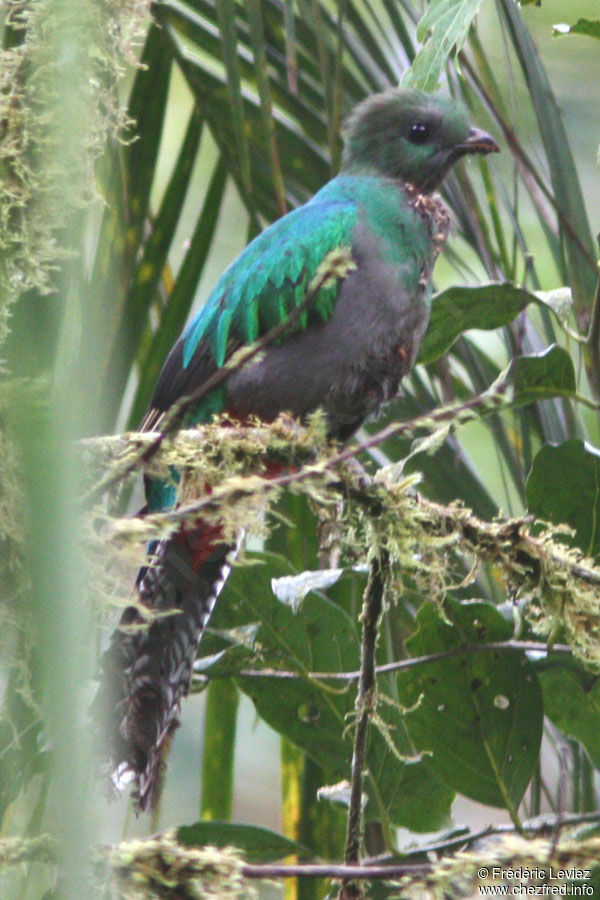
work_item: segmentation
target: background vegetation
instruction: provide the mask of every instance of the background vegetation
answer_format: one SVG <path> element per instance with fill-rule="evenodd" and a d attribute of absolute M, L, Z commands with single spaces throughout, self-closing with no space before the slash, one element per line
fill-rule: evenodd
<path fill-rule="evenodd" d="M 306 675 L 357 671 L 361 661 L 360 611 L 369 565 L 389 557 L 378 664 L 448 654 L 377 678 L 379 701 L 370 725 L 364 855 L 428 867 L 408 876 L 414 889 L 469 895 L 451 865 L 441 875 L 425 855 L 433 846 L 445 857 L 482 839 L 472 808 L 454 804 L 456 794 L 493 807 L 484 820 L 538 836 L 540 812 L 552 813 L 549 841 L 502 846 L 506 861 L 587 861 L 596 851 L 599 745 L 597 576 L 599 484 L 600 302 L 596 298 L 597 133 L 577 84 L 557 100 L 561 64 L 576 69 L 581 90 L 595 91 L 599 27 L 594 3 L 547 2 L 542 9 L 512 0 L 446 0 L 325 3 L 317 0 L 168 0 L 157 5 L 42 0 L 4 4 L 0 86 L 0 233 L 4 378 L 1 384 L 0 527 L 3 564 L 3 716 L 0 722 L 0 858 L 12 863 L 3 884 L 15 897 L 80 896 L 92 878 L 89 848 L 101 838 L 119 839 L 119 829 L 91 774 L 90 752 L 97 739 L 87 716 L 97 655 L 96 617 L 127 598 L 140 549 L 131 551 L 135 526 L 121 523 L 121 556 L 109 537 L 132 489 L 129 481 L 81 520 L 79 501 L 90 486 L 74 441 L 137 427 L 171 343 L 224 266 L 263 225 L 307 199 L 338 169 L 342 118 L 362 96 L 402 80 L 432 90 L 440 81 L 502 145 L 503 155 L 458 167 L 444 188 L 456 233 L 436 270 L 437 295 L 429 335 L 405 393 L 359 440 L 388 423 L 419 421 L 360 453 L 360 461 L 385 489 L 384 515 L 373 515 L 351 472 L 336 469 L 339 484 L 304 483 L 280 494 L 252 566 L 237 567 L 201 647 L 202 730 L 194 697 L 174 746 L 163 801 L 154 821 L 124 822 L 123 837 L 203 821 L 177 838 L 187 846 L 233 844 L 252 862 L 267 863 L 290 853 L 309 860 L 341 860 L 346 852 L 347 793 L 342 787 L 317 799 L 317 790 L 350 778 L 356 687 Z M 164 861 L 175 848 L 165 844 L 111 858 L 126 891 L 173 897 L 201 889 L 189 880 L 216 860 L 184 857 L 170 890 Z M 271 591 L 271 578 L 339 566 L 344 571 L 331 586 L 315 580 L 301 603 L 285 603 Z M 281 790 L 281 812 L 268 812 L 253 774 L 265 746 L 269 747 L 271 795 Z M 221 896 L 245 891 L 236 859 L 221 857 Z M 563 26 L 542 61 L 532 38 L 566 15 L 572 34 Z M 324 897 L 329 882 L 302 879 L 286 883 L 289 896 Z M 257 805 L 241 810 L 242 780 L 248 780 Z M 388 880 L 370 889 L 370 897 L 399 895 Z M 536 519 L 504 528 L 493 518 L 522 515 Z M 467 876 L 493 851 L 479 843 Z M 260 740 L 248 732 L 248 702 L 253 702 Z M 148 881 L 132 886 L 126 875 L 142 868 Z M 338 500 L 354 490 L 341 523 Z M 272 827 L 276 834 L 240 825 L 247 820 Z M 473 520 L 449 505 L 456 500 L 474 512 Z M 418 484 L 422 505 L 405 489 Z M 272 668 L 302 677 L 274 678 Z M 495 651 L 472 649 L 494 641 Z M 556 649 L 539 652 L 547 638 Z"/>

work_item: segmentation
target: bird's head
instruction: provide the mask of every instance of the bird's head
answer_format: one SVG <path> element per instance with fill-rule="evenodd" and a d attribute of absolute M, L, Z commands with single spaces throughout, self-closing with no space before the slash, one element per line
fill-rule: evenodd
<path fill-rule="evenodd" d="M 499 148 L 490 135 L 471 125 L 466 111 L 449 97 L 438 94 L 428 94 L 408 89 L 396 88 L 371 96 L 359 104 L 350 115 L 345 125 L 345 144 L 341 169 L 347 173 L 376 174 L 411 183 L 422 193 L 429 193 L 437 188 L 452 165 L 465 154 L 498 152 Z"/>

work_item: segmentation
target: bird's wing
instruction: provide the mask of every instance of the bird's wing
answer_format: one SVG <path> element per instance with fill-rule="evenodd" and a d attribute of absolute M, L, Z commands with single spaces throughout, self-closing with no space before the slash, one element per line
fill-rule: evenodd
<path fill-rule="evenodd" d="M 310 202 L 280 219 L 254 239 L 224 273 L 204 306 L 190 323 L 173 349 L 163 368 L 143 427 L 148 429 L 157 424 L 158 416 L 178 399 L 200 386 L 239 346 L 251 343 L 285 320 L 304 301 L 312 281 L 330 255 L 341 248 L 350 250 L 353 232 L 358 220 L 358 206 L 347 198 L 319 201 L 317 196 Z M 328 278 L 316 294 L 310 310 L 302 313 L 294 327 L 305 328 L 312 315 L 327 320 L 331 314 L 339 289 L 341 276 Z M 205 420 L 222 409 L 222 393 L 218 389 L 203 399 L 194 417 L 195 421 Z"/>

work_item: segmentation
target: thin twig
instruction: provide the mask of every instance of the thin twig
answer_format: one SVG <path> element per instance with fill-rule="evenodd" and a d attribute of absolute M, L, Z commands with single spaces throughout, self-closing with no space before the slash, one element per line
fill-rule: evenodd
<path fill-rule="evenodd" d="M 366 588 L 361 616 L 362 628 L 361 663 L 356 703 L 356 725 L 351 770 L 350 794 L 345 855 L 345 862 L 348 867 L 359 863 L 363 821 L 362 788 L 365 763 L 368 728 L 376 703 L 375 652 L 379 624 L 383 610 L 383 598 L 385 586 L 385 574 L 388 568 L 389 560 L 387 551 L 377 548 L 373 554 L 371 562 L 369 578 Z M 344 878 L 339 900 L 355 897 L 360 897 L 363 893 L 353 882 L 353 876 L 348 874 Z"/>
<path fill-rule="evenodd" d="M 365 880 L 378 878 L 392 880 L 406 875 L 428 873 L 434 868 L 433 864 L 398 863 L 384 862 L 379 857 L 371 862 L 365 860 L 362 865 L 324 864 L 298 864 L 294 865 L 274 864 L 243 864 L 241 874 L 250 879 L 288 878 L 295 877 Z M 487 827 L 475 832 L 469 832 L 452 837 L 447 840 L 424 845 L 417 850 L 409 852 L 408 856 L 421 856 L 429 852 L 439 853 L 445 850 L 464 849 L 487 838 L 512 833 L 517 830 L 514 825 L 506 823 Z M 600 811 L 578 814 L 565 813 L 559 820 L 556 816 L 545 815 L 536 817 L 523 823 L 523 831 L 531 836 L 537 835 L 552 834 L 567 827 L 600 821 Z"/>
<path fill-rule="evenodd" d="M 405 670 L 426 665 L 457 656 L 490 651 L 510 651 L 571 654 L 572 650 L 568 645 L 560 644 L 550 646 L 543 642 L 511 640 L 460 646 L 443 652 L 404 659 L 376 666 L 374 671 L 376 675 Z M 251 669 L 241 669 L 238 676 L 249 677 L 264 677 L 284 679 L 302 679 L 356 681 L 361 675 L 361 670 L 343 672 L 310 672 L 304 673 L 266 668 L 257 670 Z M 231 677 L 228 673 L 222 672 L 223 677 Z"/>
<path fill-rule="evenodd" d="M 417 874 L 425 874 L 431 871 L 431 864 L 377 865 L 368 866 L 362 865 L 334 864 L 299 864 L 295 865 L 275 864 L 247 864 L 242 866 L 241 873 L 244 877 L 262 879 L 299 877 L 341 879 L 345 882 L 349 880 L 361 880 L 378 878 L 387 879 L 393 879 L 404 875 Z"/>

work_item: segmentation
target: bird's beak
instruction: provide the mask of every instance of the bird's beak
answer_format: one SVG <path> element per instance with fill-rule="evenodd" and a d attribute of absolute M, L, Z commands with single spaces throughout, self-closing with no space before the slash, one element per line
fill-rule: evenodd
<path fill-rule="evenodd" d="M 492 137 L 480 128 L 472 127 L 469 132 L 468 139 L 459 147 L 463 153 L 480 153 L 487 154 L 491 152 L 499 152 L 500 148 Z"/>

